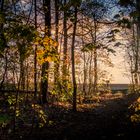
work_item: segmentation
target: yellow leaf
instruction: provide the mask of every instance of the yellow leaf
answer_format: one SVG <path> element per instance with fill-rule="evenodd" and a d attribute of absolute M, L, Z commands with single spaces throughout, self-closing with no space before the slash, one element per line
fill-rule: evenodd
<path fill-rule="evenodd" d="M 44 59 L 44 61 L 51 62 L 52 60 L 52 58 L 50 57 L 48 57 Z"/>
<path fill-rule="evenodd" d="M 49 43 L 45 41 L 44 40 L 43 45 L 48 45 Z"/>
<path fill-rule="evenodd" d="M 44 53 L 44 51 L 42 50 L 38 50 L 37 53 L 39 55 Z"/>
<path fill-rule="evenodd" d="M 53 46 L 56 47 L 58 46 L 58 43 L 56 42 L 54 42 Z"/>
<path fill-rule="evenodd" d="M 33 43 L 36 45 L 40 44 L 36 41 L 36 42 Z"/>

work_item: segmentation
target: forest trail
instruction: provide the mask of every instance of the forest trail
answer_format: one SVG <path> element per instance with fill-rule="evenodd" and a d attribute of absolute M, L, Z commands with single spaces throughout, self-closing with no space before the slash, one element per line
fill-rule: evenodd
<path fill-rule="evenodd" d="M 25 137 L 25 139 L 29 139 L 40 140 L 44 139 L 51 140 L 100 140 L 120 139 L 127 139 L 131 137 L 135 140 L 136 136 L 136 133 L 138 137 L 140 126 L 136 126 L 131 123 L 130 118 L 130 112 L 129 107 L 138 97 L 138 95 L 131 95 L 117 96 L 111 95 L 110 97 L 104 98 L 104 97 L 100 99 L 100 102 L 97 107 L 92 108 L 88 109 L 84 109 L 75 113 L 69 110 L 54 108 L 55 107 L 50 108 L 51 112 L 49 116 L 50 118 L 54 123 L 54 125 L 48 126 L 46 126 L 40 129 L 33 132 L 32 136 L 28 137 L 29 138 Z"/>
<path fill-rule="evenodd" d="M 121 138 L 126 139 L 132 137 L 133 137 L 134 140 L 136 136 L 136 134 L 139 134 L 138 130 L 140 130 L 139 127 L 134 126 L 130 121 L 130 113 L 129 106 L 137 99 L 138 95 L 125 95 L 122 97 L 117 96 L 114 98 L 110 99 L 111 97 L 108 99 L 101 100 L 99 106 L 86 112 L 87 111 L 82 112 L 78 112 L 73 118 L 73 124 L 65 129 L 62 135 L 66 135 L 64 139 L 70 140 L 74 139 L 77 140 L 82 139 L 86 140 L 105 139 L 112 139 L 116 138 L 119 139 Z"/>

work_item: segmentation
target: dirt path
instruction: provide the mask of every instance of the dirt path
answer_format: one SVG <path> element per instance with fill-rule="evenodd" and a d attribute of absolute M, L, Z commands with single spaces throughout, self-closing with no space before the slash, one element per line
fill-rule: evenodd
<path fill-rule="evenodd" d="M 139 135 L 139 128 L 134 126 L 133 125 L 130 121 L 129 116 L 130 118 L 130 112 L 128 108 L 138 96 L 128 95 L 127 96 L 119 97 L 114 98 L 116 99 L 101 100 L 100 105 L 100 106 L 89 111 L 79 112 L 76 113 L 78 114 L 73 114 L 73 117 L 69 120 L 66 121 L 71 122 L 71 124 L 63 130 L 63 132 L 61 136 L 63 136 L 63 139 L 67 140 L 71 140 L 75 139 L 77 140 L 82 139 L 86 140 L 101 139 L 115 139 L 113 138 L 121 139 L 119 138 L 127 139 L 131 137 L 133 137 L 134 140 L 136 136 L 136 134 Z"/>
<path fill-rule="evenodd" d="M 76 113 L 74 113 L 71 111 L 63 109 L 57 109 L 52 108 L 49 110 L 54 110 L 50 116 L 50 119 L 55 122 L 54 125 L 44 127 L 33 132 L 32 136 L 24 137 L 22 138 L 28 140 L 26 139 L 43 140 L 43 139 L 50 140 L 101 140 L 99 139 L 104 140 L 122 139 L 124 140 L 129 138 L 130 139 L 135 140 L 138 135 L 140 136 L 139 132 L 140 128 L 139 126 L 135 126 L 131 123 L 129 118 L 130 116 L 130 112 L 128 108 L 132 102 L 136 100 L 137 96 L 132 95 L 128 95 L 121 97 L 117 96 L 112 98 L 111 97 L 105 98 L 104 97 L 100 99 L 100 101 L 99 106 L 95 107 L 96 108 L 85 109 Z"/>

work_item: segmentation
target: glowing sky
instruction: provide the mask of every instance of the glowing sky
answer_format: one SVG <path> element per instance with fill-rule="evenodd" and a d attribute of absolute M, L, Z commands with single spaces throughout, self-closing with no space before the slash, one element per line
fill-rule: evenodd
<path fill-rule="evenodd" d="M 114 67 L 112 68 L 108 68 L 109 71 L 112 75 L 112 79 L 111 83 L 130 83 L 130 81 L 129 77 L 128 77 L 124 74 L 127 73 L 127 69 L 126 65 L 127 63 L 124 57 L 125 55 L 125 53 L 123 49 L 121 48 L 117 48 L 116 51 L 115 56 L 113 55 L 111 55 L 111 59 L 114 65 Z"/>

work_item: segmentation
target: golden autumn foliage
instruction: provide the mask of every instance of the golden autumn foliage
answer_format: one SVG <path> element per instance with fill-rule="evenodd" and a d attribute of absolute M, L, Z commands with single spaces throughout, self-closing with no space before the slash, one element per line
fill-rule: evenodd
<path fill-rule="evenodd" d="M 140 96 L 135 103 L 130 106 L 130 108 L 132 108 L 133 109 L 135 113 L 133 115 L 132 114 L 130 118 L 132 122 L 136 123 L 140 123 Z"/>
<path fill-rule="evenodd" d="M 41 37 L 37 37 L 34 43 L 36 46 L 37 44 L 37 56 L 39 64 L 41 64 L 45 62 L 49 62 L 56 61 L 58 55 L 56 54 L 56 50 L 58 46 L 58 42 L 57 42 L 51 38 L 47 36 L 43 38 Z"/>

